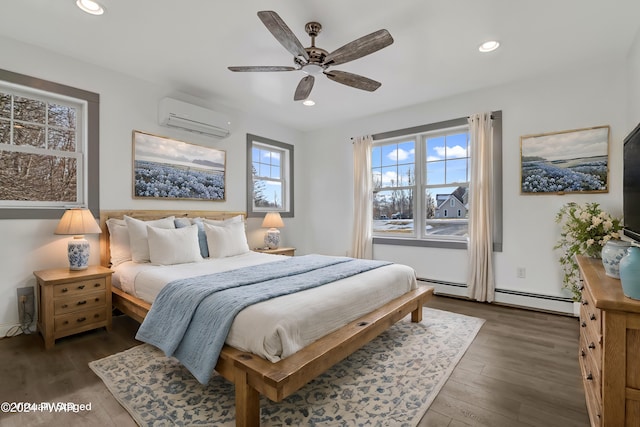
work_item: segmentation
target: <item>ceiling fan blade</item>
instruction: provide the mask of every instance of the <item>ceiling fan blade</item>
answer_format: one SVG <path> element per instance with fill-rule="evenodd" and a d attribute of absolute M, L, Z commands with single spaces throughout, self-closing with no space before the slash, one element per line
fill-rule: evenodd
<path fill-rule="evenodd" d="M 235 72 L 266 72 L 287 71 L 293 71 L 297 69 L 295 67 L 287 66 L 229 66 L 228 69 Z"/>
<path fill-rule="evenodd" d="M 301 80 L 298 85 L 296 89 L 294 97 L 294 101 L 298 101 L 307 99 L 313 87 L 315 79 L 312 75 L 308 75 Z"/>
<path fill-rule="evenodd" d="M 324 62 L 325 65 L 339 65 L 365 56 L 375 52 L 392 44 L 394 40 L 390 34 L 386 29 L 382 29 L 375 32 L 348 43 L 327 55 Z"/>
<path fill-rule="evenodd" d="M 258 16 L 271 33 L 289 52 L 295 56 L 302 56 L 305 60 L 309 60 L 309 55 L 298 39 L 277 13 L 273 11 L 259 11 Z"/>
<path fill-rule="evenodd" d="M 355 74 L 342 71 L 333 70 L 324 72 L 325 75 L 330 79 L 336 82 L 359 89 L 372 92 L 379 88 L 381 85 L 381 83 L 371 79 Z"/>

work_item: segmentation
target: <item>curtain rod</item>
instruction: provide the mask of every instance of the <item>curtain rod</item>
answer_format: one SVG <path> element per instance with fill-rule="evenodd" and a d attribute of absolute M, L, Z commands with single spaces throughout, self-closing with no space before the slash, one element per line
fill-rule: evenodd
<path fill-rule="evenodd" d="M 456 119 L 450 120 L 443 122 L 436 123 L 432 125 L 427 125 L 410 128 L 406 129 L 406 134 L 412 133 L 411 130 L 420 129 L 433 126 L 437 128 L 443 128 L 448 127 L 449 124 L 463 119 L 464 118 L 459 118 L 461 119 Z M 403 132 L 403 130 L 395 131 L 371 135 L 375 140 L 378 135 L 385 135 L 391 133 Z M 495 119 L 495 110 L 490 117 L 491 121 Z M 350 137 L 350 142 L 351 140 L 352 144 L 355 137 Z M 466 116 L 466 120 L 470 118 L 470 116 Z M 427 130 L 422 130 L 425 131 Z M 383 139 L 385 138 L 380 138 Z"/>

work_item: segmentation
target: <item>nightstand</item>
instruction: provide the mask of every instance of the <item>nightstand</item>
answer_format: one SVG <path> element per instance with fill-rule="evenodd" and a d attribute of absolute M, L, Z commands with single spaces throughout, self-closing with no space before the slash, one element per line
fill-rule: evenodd
<path fill-rule="evenodd" d="M 280 247 L 282 248 L 271 249 L 263 248 L 259 248 L 253 249 L 255 252 L 271 254 L 290 256 L 294 256 L 295 254 L 295 250 L 297 249 L 290 247 Z"/>
<path fill-rule="evenodd" d="M 90 266 L 85 270 L 74 271 L 67 268 L 34 271 L 37 281 L 38 329 L 43 337 L 45 344 L 45 350 L 53 347 L 56 339 L 101 327 L 111 330 L 112 314 L 111 277 L 113 270 L 100 266 Z"/>

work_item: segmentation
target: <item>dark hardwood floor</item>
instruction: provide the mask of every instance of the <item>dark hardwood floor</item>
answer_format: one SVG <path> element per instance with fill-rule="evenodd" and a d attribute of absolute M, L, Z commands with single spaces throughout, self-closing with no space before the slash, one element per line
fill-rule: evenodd
<path fill-rule="evenodd" d="M 431 307 L 486 319 L 484 326 L 419 424 L 423 427 L 489 426 L 494 427 L 539 426 L 550 427 L 589 426 L 577 357 L 578 339 L 578 319 L 506 307 L 471 302 L 443 297 L 434 297 L 427 305 Z M 57 426 L 108 426 L 127 427 L 137 425 L 107 390 L 101 381 L 88 367 L 89 362 L 123 350 L 138 344 L 134 337 L 138 324 L 125 316 L 114 317 L 112 333 L 101 329 L 58 340 L 53 350 L 45 351 L 40 335 L 24 335 L 0 340 L 0 402 L 56 402 L 91 403 L 91 410 L 77 413 L 0 413 L 0 427 Z"/>

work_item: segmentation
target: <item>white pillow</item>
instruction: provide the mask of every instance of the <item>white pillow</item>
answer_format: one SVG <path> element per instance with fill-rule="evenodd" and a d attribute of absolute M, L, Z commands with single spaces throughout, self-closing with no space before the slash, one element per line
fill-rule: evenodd
<path fill-rule="evenodd" d="M 149 251 L 151 264 L 168 265 L 202 261 L 198 239 L 198 226 L 194 224 L 189 226 L 175 229 L 164 229 L 151 226 L 147 226 Z"/>
<path fill-rule="evenodd" d="M 234 222 L 224 226 L 217 226 L 206 223 L 204 224 L 210 258 L 220 258 L 243 254 L 249 252 L 249 247 L 247 241 L 243 222 Z"/>
<path fill-rule="evenodd" d="M 127 225 L 124 219 L 109 218 L 106 222 L 109 232 L 110 251 L 111 263 L 114 267 L 124 262 L 132 260 L 131 259 L 130 239 Z"/>
<path fill-rule="evenodd" d="M 150 261 L 147 229 L 147 225 L 165 229 L 175 229 L 174 216 L 169 217 L 157 220 L 147 221 L 140 220 L 126 216 L 124 216 L 128 228 L 129 234 L 131 253 L 131 257 L 134 262 L 141 263 L 148 262 Z"/>

